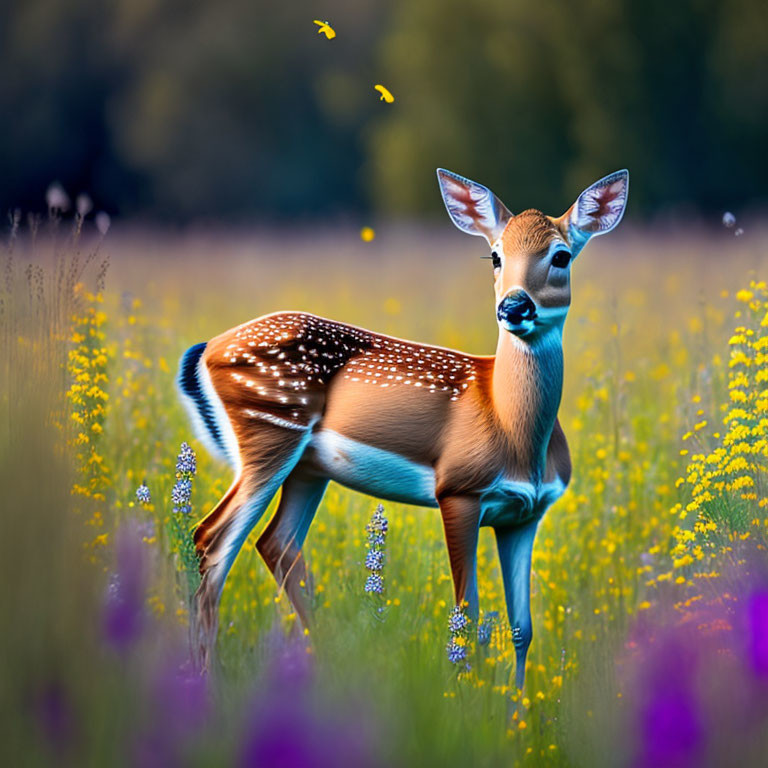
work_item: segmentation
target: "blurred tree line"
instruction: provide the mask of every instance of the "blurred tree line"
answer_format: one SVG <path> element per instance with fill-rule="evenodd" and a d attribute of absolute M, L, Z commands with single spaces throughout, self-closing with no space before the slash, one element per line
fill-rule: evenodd
<path fill-rule="evenodd" d="M 764 150 L 768 111 L 768 5 L 762 0 L 485 0 L 473 3 L 456 0 L 400 1 L 389 33 L 382 42 L 382 55 L 393 89 L 401 95 L 399 110 L 372 128 L 370 157 L 377 201 L 396 210 L 409 210 L 434 196 L 431 168 L 442 164 L 496 188 L 512 210 L 534 206 L 557 215 L 587 183 L 623 166 L 631 169 L 631 210 L 649 212 L 670 206 L 693 205 L 704 211 L 766 200 L 768 153 Z"/>
<path fill-rule="evenodd" d="M 632 171 L 633 213 L 649 213 L 676 205 L 708 211 L 765 203 L 768 156 L 764 149 L 768 110 L 768 7 L 763 0 L 373 0 L 357 3 L 326 0 L 321 8 L 301 1 L 211 0 L 7 0 L 0 5 L 0 206 L 39 209 L 47 183 L 58 178 L 70 192 L 90 191 L 100 206 L 119 213 L 168 220 L 202 217 L 259 221 L 267 217 L 305 217 L 367 211 L 413 215 L 439 207 L 433 168 L 442 165 L 493 186 L 513 210 L 534 205 L 556 215 L 588 182 L 625 165 Z M 311 22 L 326 17 L 339 34 L 329 42 Z M 392 105 L 378 101 L 373 84 L 384 83 L 397 97 Z"/>

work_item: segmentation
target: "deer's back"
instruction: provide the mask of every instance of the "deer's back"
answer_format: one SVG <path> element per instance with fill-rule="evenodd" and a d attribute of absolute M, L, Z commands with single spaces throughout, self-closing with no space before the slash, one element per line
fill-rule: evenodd
<path fill-rule="evenodd" d="M 322 420 L 323 426 L 388 449 L 406 447 L 406 454 L 423 453 L 424 449 L 414 444 L 414 432 L 420 432 L 419 445 L 435 442 L 439 437 L 434 428 L 451 404 L 463 396 L 482 375 L 485 358 L 477 358 L 451 350 L 398 339 L 304 313 L 284 312 L 263 316 L 212 339 L 206 348 L 204 360 L 219 396 L 232 419 L 239 422 L 252 411 L 301 430 Z M 414 427 L 391 445 L 393 427 L 404 420 Z"/>

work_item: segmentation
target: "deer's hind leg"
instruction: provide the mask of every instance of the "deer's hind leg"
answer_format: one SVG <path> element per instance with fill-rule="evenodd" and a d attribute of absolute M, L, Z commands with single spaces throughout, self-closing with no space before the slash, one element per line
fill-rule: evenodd
<path fill-rule="evenodd" d="M 276 580 L 279 587 L 284 588 L 304 627 L 308 627 L 310 619 L 307 597 L 309 591 L 307 570 L 301 550 L 310 526 L 328 484 L 328 478 L 311 473 L 299 464 L 282 485 L 280 501 L 277 510 L 259 539 L 256 546 Z"/>
<path fill-rule="evenodd" d="M 240 444 L 242 466 L 238 478 L 216 507 L 199 525 L 194 535 L 199 562 L 201 582 L 193 601 L 191 623 L 193 653 L 201 666 L 206 667 L 216 639 L 219 603 L 226 579 L 234 561 L 249 533 L 262 517 L 274 495 L 296 465 L 310 437 L 310 430 L 298 432 L 268 425 L 252 430 Z"/>

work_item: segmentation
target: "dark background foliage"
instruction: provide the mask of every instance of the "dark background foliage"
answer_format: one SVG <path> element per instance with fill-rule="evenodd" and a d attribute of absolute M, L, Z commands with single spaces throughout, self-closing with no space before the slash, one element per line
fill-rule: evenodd
<path fill-rule="evenodd" d="M 619 167 L 631 168 L 634 215 L 682 207 L 706 212 L 765 204 L 768 157 L 764 147 L 768 107 L 768 14 L 763 0 L 429 0 L 303 3 L 247 0 L 6 0 L 0 7 L 0 208 L 40 209 L 47 184 L 57 178 L 72 194 L 88 190 L 98 205 L 112 212 L 164 221 L 196 219 L 241 221 L 367 213 L 417 216 L 438 206 L 433 168 L 442 165 L 493 186 L 513 210 L 534 205 L 556 215 L 587 183 Z M 328 42 L 311 22 L 319 15 L 329 20 L 339 35 Z M 397 97 L 392 105 L 380 102 L 372 85 L 383 82 Z"/>

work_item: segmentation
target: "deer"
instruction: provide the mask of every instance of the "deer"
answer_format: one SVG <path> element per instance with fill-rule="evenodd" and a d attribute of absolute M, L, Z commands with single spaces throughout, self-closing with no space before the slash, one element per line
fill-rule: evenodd
<path fill-rule="evenodd" d="M 548 508 L 564 493 L 571 476 L 570 453 L 558 416 L 563 384 L 563 328 L 571 300 L 571 266 L 590 238 L 612 231 L 623 217 L 628 197 L 628 170 L 617 171 L 588 186 L 564 214 L 556 219 L 531 208 L 514 216 L 489 188 L 447 170 L 437 169 L 439 189 L 451 220 L 463 232 L 486 239 L 493 271 L 494 317 L 499 330 L 495 356 L 480 356 L 388 336 L 302 312 L 284 311 L 264 315 L 187 350 L 182 357 L 176 383 L 201 440 L 211 453 L 231 463 L 235 477 L 223 497 L 193 531 L 201 580 L 194 598 L 192 622 L 197 660 L 206 668 L 215 645 L 220 598 L 236 555 L 280 488 L 278 506 L 255 546 L 304 627 L 311 627 L 309 580 L 301 549 L 329 481 L 383 499 L 440 510 L 456 602 L 474 622 L 479 618 L 477 559 L 479 528 L 488 525 L 494 529 L 508 618 L 516 658 L 515 684 L 524 687 L 526 657 L 533 635 L 530 604 L 532 553 L 537 527 Z"/>

